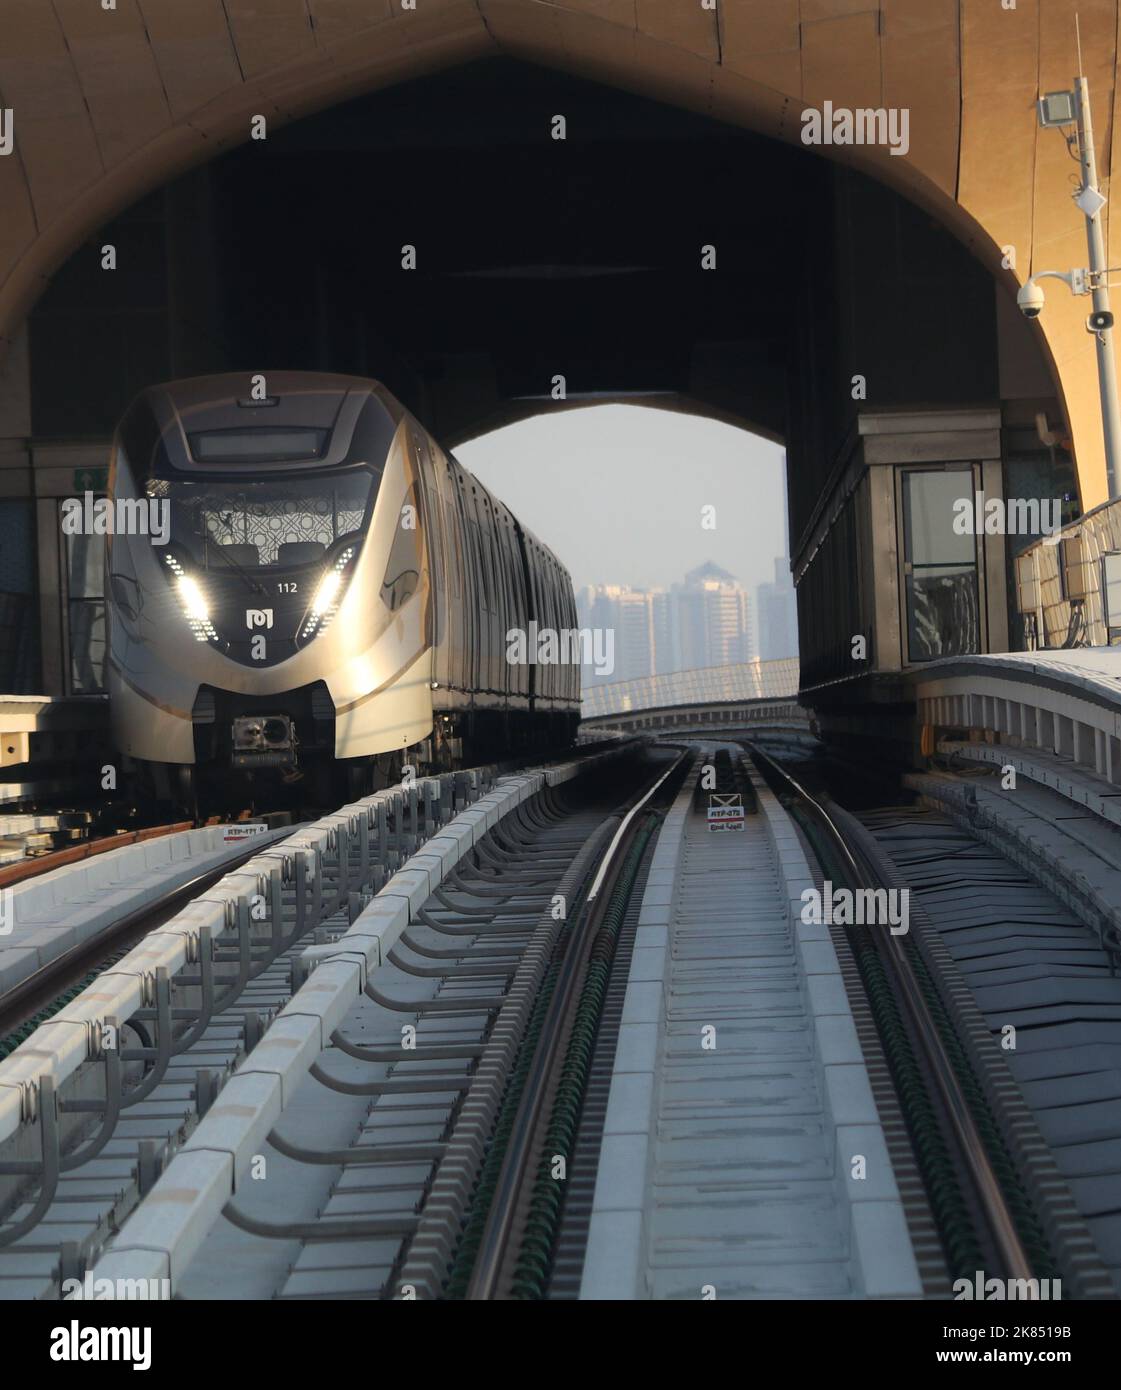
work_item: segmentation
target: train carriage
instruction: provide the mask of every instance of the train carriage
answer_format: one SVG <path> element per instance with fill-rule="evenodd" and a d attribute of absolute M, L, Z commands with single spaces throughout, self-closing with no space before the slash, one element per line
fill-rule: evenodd
<path fill-rule="evenodd" d="M 277 372 L 195 378 L 149 388 L 129 408 L 114 438 L 109 488 L 117 512 L 134 514 L 145 504 L 159 524 L 110 536 L 106 551 L 110 698 L 115 743 L 162 799 L 182 802 L 244 776 L 257 787 L 315 779 L 321 799 L 342 787 L 350 795 L 397 778 L 406 762 L 424 771 L 572 741 L 579 718 L 579 667 L 508 660 L 510 631 L 576 627 L 571 580 L 557 558 L 375 381 L 327 374 Z"/>

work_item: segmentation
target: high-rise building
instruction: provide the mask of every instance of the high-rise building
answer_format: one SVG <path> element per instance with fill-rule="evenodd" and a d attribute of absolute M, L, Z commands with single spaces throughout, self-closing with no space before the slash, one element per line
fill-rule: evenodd
<path fill-rule="evenodd" d="M 598 674 L 590 667 L 584 667 L 583 678 L 585 684 L 591 685 L 601 681 L 628 680 L 655 674 L 670 667 L 658 664 L 670 660 L 666 644 L 668 627 L 664 592 L 638 590 L 616 585 L 602 585 L 581 589 L 577 597 L 577 610 L 581 625 L 611 631 L 613 635 L 614 672 Z"/>
<path fill-rule="evenodd" d="M 598 675 L 591 667 L 584 667 L 583 681 L 589 687 L 601 682 L 630 680 L 683 670 L 732 664 L 749 660 L 756 654 L 750 615 L 750 597 L 733 576 L 710 562 L 690 572 L 682 583 L 665 590 L 639 590 L 617 585 L 584 586 L 577 593 L 577 612 L 581 626 L 613 631 L 614 671 Z"/>
<path fill-rule="evenodd" d="M 750 597 L 733 576 L 710 561 L 687 573 L 684 582 L 671 589 L 675 653 L 675 669 L 682 670 L 749 661 L 755 654 L 750 617 Z"/>
<path fill-rule="evenodd" d="M 652 674 L 667 674 L 676 669 L 673 641 L 673 604 L 672 595 L 663 590 L 656 590 L 651 593 L 651 615 L 654 647 Z"/>
<path fill-rule="evenodd" d="M 758 627 L 758 654 L 761 660 L 773 660 L 798 656 L 797 602 L 788 559 L 781 557 L 774 561 L 775 581 L 758 585 L 756 600 Z"/>

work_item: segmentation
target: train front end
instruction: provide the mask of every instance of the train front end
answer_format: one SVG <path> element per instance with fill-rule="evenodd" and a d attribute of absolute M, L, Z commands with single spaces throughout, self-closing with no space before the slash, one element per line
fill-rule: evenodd
<path fill-rule="evenodd" d="M 116 526 L 107 546 L 108 681 L 116 748 L 151 773 L 157 794 L 171 796 L 198 781 L 193 769 L 208 770 L 218 781 L 237 773 L 295 782 L 309 769 L 392 754 L 426 737 L 432 727 L 429 596 L 421 486 L 409 444 L 409 419 L 397 404 L 372 381 L 315 374 L 269 373 L 192 379 L 148 389 L 131 406 L 115 437 L 109 487 L 115 517 L 143 524 Z"/>

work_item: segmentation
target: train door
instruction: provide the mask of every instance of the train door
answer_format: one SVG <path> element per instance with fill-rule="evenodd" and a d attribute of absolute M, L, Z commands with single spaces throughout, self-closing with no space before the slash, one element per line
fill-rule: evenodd
<path fill-rule="evenodd" d="M 560 569 L 558 573 L 562 608 L 562 624 L 575 633 L 578 629 L 578 617 L 576 610 L 571 578 L 567 571 Z M 581 670 L 579 662 L 575 659 L 568 668 L 564 685 L 565 697 L 573 701 L 579 701 Z"/>
<path fill-rule="evenodd" d="M 433 648 L 433 678 L 441 685 L 446 685 L 448 677 L 448 562 L 436 467 L 431 447 L 426 437 L 422 433 L 417 439 L 416 454 L 419 475 L 417 523 L 423 528 L 429 575 L 429 610 L 428 614 L 429 640 Z"/>
<path fill-rule="evenodd" d="M 476 559 L 479 581 L 481 624 L 480 665 L 480 688 L 491 696 L 486 702 L 488 708 L 494 708 L 493 694 L 497 688 L 494 658 L 495 628 L 495 605 L 488 539 L 488 517 L 484 499 L 477 484 L 472 483 L 473 521 L 472 528 L 475 541 Z"/>
<path fill-rule="evenodd" d="M 500 520 L 496 503 L 489 493 L 484 493 L 484 502 L 487 525 L 486 534 L 492 581 L 493 613 L 492 644 L 493 665 L 493 690 L 501 693 L 501 705 L 506 706 L 509 685 L 505 635 L 509 627 L 506 594 L 507 579 L 500 534 Z"/>
<path fill-rule="evenodd" d="M 537 577 L 538 583 L 537 620 L 541 627 L 552 628 L 556 626 L 552 609 L 552 575 L 547 554 L 537 545 Z M 556 672 L 553 666 L 537 666 L 537 681 L 538 709 L 552 709 L 556 688 Z"/>
<path fill-rule="evenodd" d="M 481 637 L 481 623 L 478 570 L 475 553 L 472 518 L 473 509 L 470 504 L 469 479 L 462 469 L 456 469 L 456 500 L 463 550 L 465 641 L 465 684 L 473 692 L 479 691 L 480 683 L 479 656 Z M 478 702 L 472 697 L 472 705 Z"/>
<path fill-rule="evenodd" d="M 463 543 L 454 464 L 445 459 L 442 466 L 437 468 L 442 481 L 441 500 L 447 544 L 448 566 L 448 650 L 449 654 L 447 684 L 453 688 L 466 689 L 469 685 L 466 667 L 467 653 L 467 626 L 468 616 L 465 596 Z"/>
<path fill-rule="evenodd" d="M 535 623 L 538 627 L 542 624 L 541 612 L 540 560 L 535 542 L 523 533 L 523 541 L 526 564 L 527 586 L 527 632 L 531 630 L 530 625 Z M 528 667 L 530 704 L 531 711 L 536 710 L 541 691 L 541 668 L 534 663 Z"/>
<path fill-rule="evenodd" d="M 501 529 L 504 546 L 504 565 L 508 577 L 509 613 L 507 632 L 511 627 L 527 633 L 526 606 L 524 590 L 524 576 L 520 547 L 511 514 L 504 508 Z M 507 662 L 506 675 L 509 689 L 519 697 L 524 697 L 528 692 L 528 666 L 512 666 Z"/>

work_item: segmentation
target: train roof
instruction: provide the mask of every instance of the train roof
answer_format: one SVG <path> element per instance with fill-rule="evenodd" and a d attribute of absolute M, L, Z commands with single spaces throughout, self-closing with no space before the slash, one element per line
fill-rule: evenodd
<path fill-rule="evenodd" d="M 409 418 L 436 444 L 433 436 L 382 383 L 370 378 L 338 373 L 286 370 L 209 374 L 155 384 L 140 392 L 128 408 L 117 433 L 132 463 L 158 468 L 157 449 L 162 442 L 163 463 L 177 472 L 201 473 L 251 467 L 251 459 L 214 453 L 201 458 L 199 440 L 216 440 L 257 430 L 294 437 L 307 431 L 309 452 L 283 459 L 269 458 L 270 471 L 344 465 L 357 462 L 357 454 L 374 463 L 378 451 L 385 452 L 402 420 Z M 457 466 L 518 524 L 528 543 L 549 554 L 567 579 L 569 572 L 554 552 L 521 522 L 477 477 L 456 460 Z"/>
<path fill-rule="evenodd" d="M 264 466 L 281 471 L 381 462 L 406 411 L 381 384 L 366 378 L 332 373 L 264 371 L 257 373 L 226 373 L 182 379 L 150 386 L 135 398 L 122 420 L 117 435 L 132 463 L 142 469 L 199 474 L 232 469 L 247 470 Z"/>

